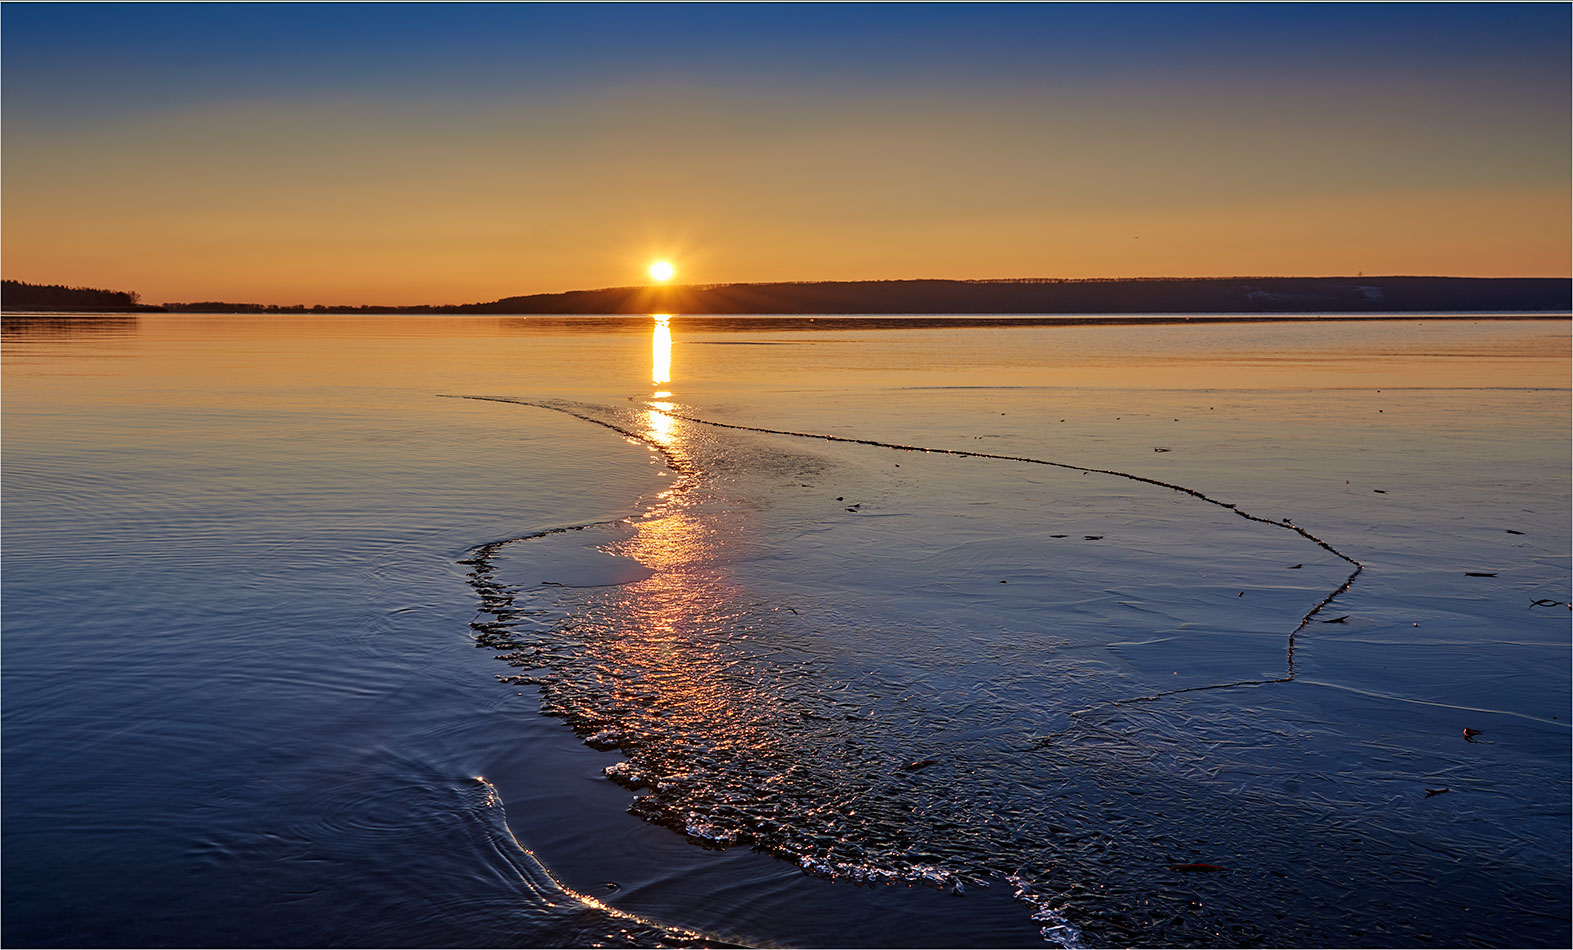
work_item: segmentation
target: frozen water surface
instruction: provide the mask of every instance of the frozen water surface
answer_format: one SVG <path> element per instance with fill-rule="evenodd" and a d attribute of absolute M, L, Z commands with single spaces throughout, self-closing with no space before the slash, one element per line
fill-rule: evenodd
<path fill-rule="evenodd" d="M 714 939 L 807 945 L 1565 945 L 1569 939 L 1568 324 L 1485 320 L 935 328 L 903 320 L 336 320 L 279 328 L 251 318 L 150 318 L 62 336 L 6 321 L 6 937 L 20 943 L 217 942 L 260 925 L 273 943 L 664 943 Z M 73 571 L 111 611 L 93 630 L 90 677 L 59 642 L 62 589 Z M 84 920 L 63 895 L 86 885 L 102 896 Z M 68 762 L 80 776 L 63 795 L 51 780 Z"/>

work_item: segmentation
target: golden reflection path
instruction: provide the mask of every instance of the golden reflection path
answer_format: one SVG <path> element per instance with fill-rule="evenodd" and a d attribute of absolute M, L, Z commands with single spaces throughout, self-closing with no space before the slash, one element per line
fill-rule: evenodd
<path fill-rule="evenodd" d="M 595 738 L 605 722 L 617 722 L 617 741 L 631 740 L 636 745 L 659 733 L 659 747 L 630 757 L 654 784 L 653 795 L 636 800 L 634 812 L 710 844 L 723 846 L 744 840 L 748 829 L 739 816 L 715 814 L 706 805 L 710 792 L 660 778 L 668 768 L 687 775 L 692 769 L 729 767 L 775 775 L 790 767 L 790 757 L 778 738 L 777 707 L 760 701 L 761 686 L 754 679 L 757 660 L 744 642 L 759 624 L 756 607 L 719 553 L 749 536 L 747 518 L 700 516 L 692 509 L 703 503 L 685 493 L 698 473 L 691 440 L 697 427 L 676 417 L 674 403 L 652 399 L 639 417 L 635 435 L 659 451 L 675 471 L 687 476 L 659 496 L 658 503 L 640 519 L 629 519 L 630 534 L 608 546 L 609 552 L 633 559 L 655 572 L 647 579 L 605 590 L 582 609 L 573 622 L 584 658 L 598 669 L 616 672 L 605 681 L 607 695 L 564 708 L 571 723 Z M 658 358 L 666 327 L 659 324 L 655 336 Z"/>
<path fill-rule="evenodd" d="M 541 686 L 543 707 L 561 716 L 596 748 L 629 747 L 646 750 L 609 771 L 625 778 L 639 770 L 652 781 L 651 794 L 635 799 L 634 813 L 716 846 L 742 841 L 748 831 L 738 816 L 709 814 L 705 787 L 678 780 L 698 768 L 719 768 L 722 761 L 755 774 L 782 774 L 793 764 L 779 728 L 780 710 L 760 681 L 770 682 L 766 663 L 754 655 L 751 638 L 767 623 L 719 553 L 724 547 L 752 542 L 750 519 L 695 511 L 700 502 L 688 493 L 700 476 L 691 441 L 699 427 L 677 418 L 674 404 L 652 401 L 644 413 L 602 412 L 584 404 L 538 403 L 504 397 L 461 397 L 534 406 L 559 411 L 608 428 L 659 451 L 678 479 L 642 517 L 621 519 L 628 532 L 601 550 L 636 560 L 655 572 L 647 579 L 588 592 L 561 629 L 574 639 L 573 668 L 594 671 L 595 686 L 587 688 L 572 675 L 521 679 Z M 483 608 L 501 619 L 471 625 L 491 638 L 486 645 L 520 651 L 502 656 L 513 665 L 533 669 L 544 665 L 539 645 L 513 627 L 517 593 L 488 579 L 490 557 L 519 538 L 490 543 L 478 550 L 470 580 L 482 596 Z M 591 527 L 586 525 L 554 529 L 529 538 Z M 658 735 L 660 742 L 647 748 L 641 744 Z"/>
<path fill-rule="evenodd" d="M 655 324 L 652 339 L 652 362 L 651 381 L 657 388 L 671 382 L 671 342 L 670 321 L 671 315 L 667 314 L 653 314 Z M 671 392 L 656 392 L 657 397 L 671 396 Z"/>
<path fill-rule="evenodd" d="M 671 412 L 676 408 L 673 403 L 657 401 L 648 402 L 649 408 L 646 412 L 645 422 L 648 428 L 649 439 L 662 449 L 672 451 L 679 449 L 674 431 L 678 419 Z"/>

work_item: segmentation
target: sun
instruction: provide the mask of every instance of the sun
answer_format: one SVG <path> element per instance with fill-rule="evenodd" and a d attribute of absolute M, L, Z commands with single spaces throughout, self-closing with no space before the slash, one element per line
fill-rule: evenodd
<path fill-rule="evenodd" d="M 665 282 L 671 279 L 675 273 L 675 269 L 670 262 L 663 260 L 653 262 L 649 267 L 648 272 L 651 278 L 658 282 Z"/>

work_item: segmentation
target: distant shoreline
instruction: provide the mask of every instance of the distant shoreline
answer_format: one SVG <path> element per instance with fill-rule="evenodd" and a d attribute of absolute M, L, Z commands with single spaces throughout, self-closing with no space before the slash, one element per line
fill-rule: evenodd
<path fill-rule="evenodd" d="M 30 307 L 23 309 L 13 309 L 8 306 L 0 307 L 0 311 L 9 316 L 27 316 L 32 315 L 47 316 L 94 315 L 98 314 L 117 315 L 151 313 L 166 313 L 171 312 L 165 307 L 150 305 L 138 305 L 126 307 L 58 307 L 54 308 Z"/>
<path fill-rule="evenodd" d="M 0 307 L 9 313 L 180 312 L 284 314 L 458 314 L 590 316 L 669 314 L 688 316 L 972 316 L 1004 318 L 1008 316 L 1211 315 L 1299 315 L 1338 316 L 1466 313 L 1551 314 L 1568 312 L 1573 304 L 1573 278 L 1356 277 L 1275 277 L 1183 278 L 845 281 L 623 287 L 508 297 L 489 302 L 452 305 L 382 306 L 266 305 L 219 301 L 104 307 L 30 299 L 17 282 L 7 281 L 7 294 Z"/>
<path fill-rule="evenodd" d="M 686 314 L 666 315 L 685 329 L 699 331 L 758 330 L 837 330 L 1116 326 L 1167 326 L 1231 324 L 1279 324 L 1409 322 L 1544 322 L 1573 320 L 1573 310 L 1555 311 L 1503 311 L 1335 313 L 1177 314 L 1009 314 L 944 315 L 932 314 L 771 314 L 755 315 Z M 651 314 L 530 314 L 526 313 L 470 314 L 447 311 L 386 313 L 350 310 L 327 310 L 306 312 L 178 311 L 195 316 L 357 316 L 380 317 L 419 316 L 494 316 L 500 319 L 529 320 L 532 326 L 592 329 L 612 325 L 645 326 Z M 4 311 L 5 322 L 87 319 L 98 317 L 131 320 L 143 312 L 96 311 Z"/>
<path fill-rule="evenodd" d="M 456 308 L 456 313 L 585 314 L 663 313 L 693 315 L 978 314 L 982 315 L 1217 314 L 1568 311 L 1573 294 L 1573 280 L 1553 278 L 1356 277 L 1279 278 L 1150 278 L 1111 280 L 1030 279 L 1002 281 L 925 280 L 703 285 L 672 287 L 633 287 L 518 297 Z"/>

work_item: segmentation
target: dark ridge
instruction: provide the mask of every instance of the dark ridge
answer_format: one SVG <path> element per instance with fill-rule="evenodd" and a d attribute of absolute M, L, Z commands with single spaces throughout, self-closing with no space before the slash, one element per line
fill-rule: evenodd
<path fill-rule="evenodd" d="M 140 304 L 140 295 L 135 292 L 106 290 L 93 288 L 34 284 L 8 279 L 0 283 L 0 309 L 9 312 L 157 312 L 165 308 Z"/>
<path fill-rule="evenodd" d="M 765 315 L 1081 314 L 1353 314 L 1484 312 L 1567 312 L 1573 304 L 1573 281 L 1563 278 L 1355 277 L 1257 277 L 1179 278 L 830 281 L 623 287 L 506 297 L 496 301 L 453 305 L 384 306 L 270 305 L 224 301 L 165 303 L 163 309 L 180 312 L 289 314 L 429 314 L 452 313 L 515 315 L 601 316 L 667 314 L 696 316 Z"/>
<path fill-rule="evenodd" d="M 455 312 L 505 314 L 1028 314 L 1192 313 L 1368 313 L 1487 311 L 1567 311 L 1573 301 L 1573 281 L 1563 278 L 1355 277 L 1284 277 L 962 280 L 919 280 L 731 284 L 627 287 L 522 296 L 450 308 Z"/>

